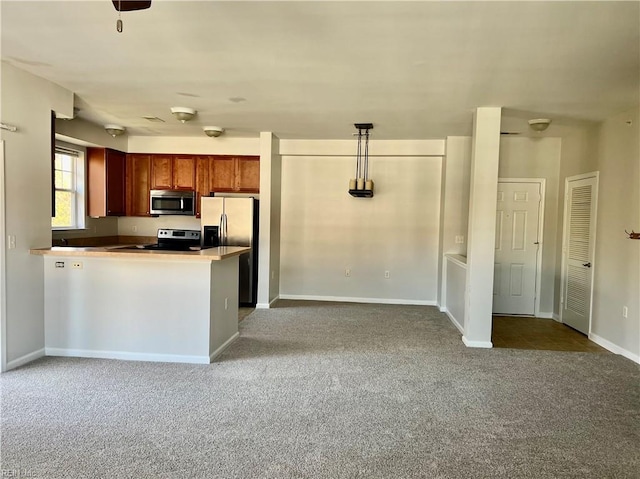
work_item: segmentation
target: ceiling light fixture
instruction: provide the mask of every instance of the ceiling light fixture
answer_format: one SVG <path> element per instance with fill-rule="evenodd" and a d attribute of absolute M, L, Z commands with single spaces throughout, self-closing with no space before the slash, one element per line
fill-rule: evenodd
<path fill-rule="evenodd" d="M 110 135 L 115 138 L 115 137 L 123 135 L 126 131 L 125 128 L 119 125 L 113 124 L 108 124 L 103 126 L 106 132 Z"/>
<path fill-rule="evenodd" d="M 368 175 L 369 157 L 368 148 L 370 132 L 368 131 L 374 128 L 372 123 L 357 123 L 353 125 L 359 130 L 357 134 L 358 138 L 356 162 L 356 178 L 349 181 L 349 195 L 356 197 L 373 197 L 373 182 Z M 362 140 L 364 136 L 364 151 L 363 149 Z"/>
<path fill-rule="evenodd" d="M 224 128 L 223 128 L 216 126 L 204 126 L 203 129 L 206 135 L 210 137 L 219 137 L 225 131 Z"/>
<path fill-rule="evenodd" d="M 532 119 L 528 121 L 529 125 L 531 129 L 537 132 L 541 132 L 547 129 L 551 122 L 551 119 L 540 118 L 538 119 Z"/>
<path fill-rule="evenodd" d="M 197 111 L 194 109 L 186 107 L 172 107 L 171 112 L 175 117 L 183 123 L 192 119 L 196 115 Z"/>

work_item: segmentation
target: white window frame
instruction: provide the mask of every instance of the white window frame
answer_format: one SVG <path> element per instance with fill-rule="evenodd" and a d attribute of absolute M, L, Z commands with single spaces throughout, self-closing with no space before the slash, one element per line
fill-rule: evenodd
<path fill-rule="evenodd" d="M 64 143 L 56 141 L 55 146 L 55 154 L 62 153 L 66 153 L 74 158 L 73 184 L 72 189 L 66 190 L 52 186 L 56 190 L 73 192 L 75 200 L 74 205 L 74 225 L 70 226 L 57 227 L 52 225 L 52 231 L 60 231 L 81 230 L 85 229 L 86 221 L 86 203 L 85 186 L 86 182 L 85 169 L 85 162 L 86 152 L 85 148 L 76 145 Z M 52 164 L 52 168 L 56 167 Z"/>

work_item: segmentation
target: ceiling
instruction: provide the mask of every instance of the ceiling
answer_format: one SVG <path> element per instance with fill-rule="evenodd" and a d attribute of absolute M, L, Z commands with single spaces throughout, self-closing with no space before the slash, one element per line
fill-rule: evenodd
<path fill-rule="evenodd" d="M 117 13 L 110 0 L 80 1 L 1 1 L 2 60 L 74 91 L 78 117 L 98 124 L 115 123 L 125 126 L 130 135 L 200 136 L 204 125 L 218 125 L 227 129 L 226 136 L 253 137 L 266 130 L 282 138 L 351 138 L 354 122 L 373 122 L 373 139 L 424 139 L 471 134 L 472 111 L 478 106 L 501 106 L 526 115 L 599 121 L 640 104 L 640 2 L 521 2 L 443 1 L 421 2 L 249 2 L 153 0 L 150 10 L 123 13 L 124 33 L 116 33 Z M 199 112 L 195 119 L 182 125 L 169 114 L 172 106 L 192 107 Z M 142 116 L 160 117 L 165 123 L 151 123 Z"/>

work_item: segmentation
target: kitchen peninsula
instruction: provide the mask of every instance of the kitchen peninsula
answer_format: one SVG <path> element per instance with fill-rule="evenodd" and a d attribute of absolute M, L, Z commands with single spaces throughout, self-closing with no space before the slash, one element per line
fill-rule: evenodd
<path fill-rule="evenodd" d="M 45 274 L 45 355 L 192 363 L 209 363 L 238 337 L 238 257 L 250 249 L 243 247 L 216 247 L 199 251 L 156 251 L 129 249 L 118 247 L 54 247 L 30 250 L 32 255 L 43 255 Z"/>

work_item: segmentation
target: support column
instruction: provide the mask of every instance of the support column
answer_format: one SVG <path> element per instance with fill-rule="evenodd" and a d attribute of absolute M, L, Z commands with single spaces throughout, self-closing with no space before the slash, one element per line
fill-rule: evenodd
<path fill-rule="evenodd" d="M 475 111 L 473 128 L 469 210 L 465 316 L 463 342 L 469 347 L 491 348 L 492 315 L 496 211 L 500 138 L 501 107 L 483 107 Z"/>
<path fill-rule="evenodd" d="M 266 309 L 279 298 L 280 266 L 280 225 L 281 203 L 281 179 L 282 163 L 279 151 L 279 139 L 270 132 L 261 132 L 260 137 L 260 198 L 258 264 L 258 281 L 257 308 Z"/>

